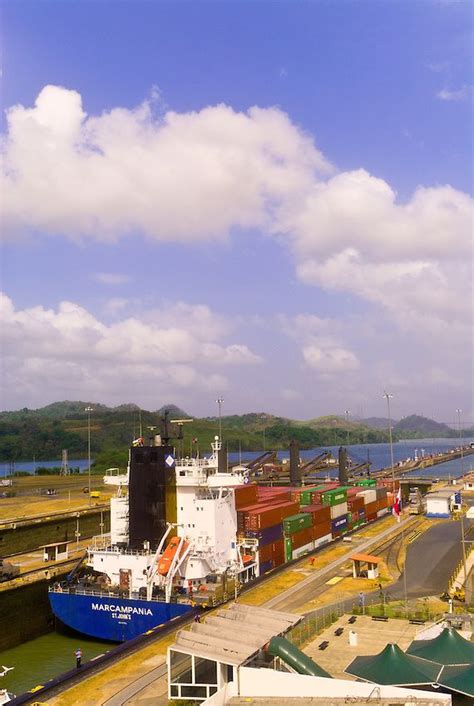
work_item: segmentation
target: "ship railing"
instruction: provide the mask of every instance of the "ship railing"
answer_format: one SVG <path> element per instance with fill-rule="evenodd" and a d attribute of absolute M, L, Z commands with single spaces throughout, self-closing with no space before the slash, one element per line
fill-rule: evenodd
<path fill-rule="evenodd" d="M 48 587 L 48 592 L 57 593 L 61 593 L 75 595 L 91 596 L 96 597 L 117 599 L 119 598 L 130 599 L 130 597 L 125 595 L 121 596 L 116 593 L 108 591 L 99 591 L 90 589 L 86 589 L 74 587 L 71 588 L 67 587 L 63 587 L 59 584 L 55 584 Z M 131 596 L 131 600 L 147 601 L 150 600 L 159 603 L 164 603 L 166 602 L 165 598 L 156 597 L 152 597 L 149 599 L 145 596 L 140 595 L 137 593 Z"/>
<path fill-rule="evenodd" d="M 107 534 L 93 536 L 91 540 L 91 544 L 89 545 L 89 549 L 104 549 L 111 546 L 111 537 L 110 533 L 105 533 Z"/>
<path fill-rule="evenodd" d="M 110 537 L 109 542 L 104 544 L 103 546 L 98 547 L 91 545 L 87 548 L 91 551 L 105 551 L 112 554 L 126 555 L 145 556 L 150 556 L 150 550 L 125 548 L 110 544 Z"/>

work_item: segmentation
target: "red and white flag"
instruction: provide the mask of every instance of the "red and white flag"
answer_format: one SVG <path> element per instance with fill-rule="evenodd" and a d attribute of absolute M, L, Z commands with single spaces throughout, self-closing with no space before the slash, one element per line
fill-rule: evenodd
<path fill-rule="evenodd" d="M 400 517 L 402 506 L 402 504 L 401 487 L 399 487 L 392 509 L 392 514 L 397 517 L 398 522 L 400 522 Z"/>

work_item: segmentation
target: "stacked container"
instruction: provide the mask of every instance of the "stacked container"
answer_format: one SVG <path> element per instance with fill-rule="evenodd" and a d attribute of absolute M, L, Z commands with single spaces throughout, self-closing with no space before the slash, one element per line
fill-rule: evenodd
<path fill-rule="evenodd" d="M 285 560 L 287 561 L 296 558 L 306 552 L 310 551 L 314 548 L 313 537 L 312 513 L 298 513 L 283 520 L 283 526 L 285 541 Z"/>

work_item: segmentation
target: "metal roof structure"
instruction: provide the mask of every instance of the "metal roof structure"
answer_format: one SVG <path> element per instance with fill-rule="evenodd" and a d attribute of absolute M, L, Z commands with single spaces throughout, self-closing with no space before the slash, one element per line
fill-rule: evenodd
<path fill-rule="evenodd" d="M 440 675 L 437 680 L 438 684 L 447 688 L 451 691 L 457 692 L 467 696 L 474 697 L 474 669 L 473 665 L 461 666 L 455 665 L 457 666 L 444 666 Z"/>
<path fill-rule="evenodd" d="M 464 638 L 453 628 L 444 628 L 442 632 L 435 638 L 431 640 L 416 640 L 411 643 L 406 651 L 407 654 L 436 662 L 443 665 L 459 665 L 474 664 L 474 644 Z"/>
<path fill-rule="evenodd" d="M 184 629 L 177 632 L 175 642 L 169 649 L 175 651 L 235 666 L 242 665 L 269 642 L 272 637 L 283 634 L 302 620 L 303 616 L 241 604 L 232 604 L 227 610 L 222 609 L 206 617 L 205 622 L 195 622 L 188 631 Z"/>
<path fill-rule="evenodd" d="M 389 644 L 377 655 L 356 657 L 345 670 L 346 673 L 351 674 L 369 682 L 386 685 L 408 686 L 432 684 L 441 670 L 441 665 L 426 661 L 419 658 L 407 655 L 395 644 Z"/>

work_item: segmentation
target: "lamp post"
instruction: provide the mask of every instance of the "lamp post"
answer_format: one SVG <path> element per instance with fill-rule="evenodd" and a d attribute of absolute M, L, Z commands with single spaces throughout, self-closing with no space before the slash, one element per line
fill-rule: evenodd
<path fill-rule="evenodd" d="M 346 422 L 347 427 L 346 438 L 346 446 L 350 445 L 349 444 L 349 415 L 351 414 L 350 410 L 345 410 Z"/>
<path fill-rule="evenodd" d="M 467 571 L 466 556 L 465 545 L 464 522 L 464 518 L 462 504 L 461 502 L 460 515 L 461 538 L 462 548 L 463 563 L 464 575 L 464 586 L 466 586 L 467 576 Z M 459 436 L 460 441 L 461 461 L 461 476 L 465 475 L 464 474 L 463 453 L 462 430 L 461 416 L 462 410 L 460 409 L 455 409 L 458 416 Z"/>
<path fill-rule="evenodd" d="M 456 409 L 456 412 L 458 416 L 458 420 L 459 436 L 460 444 L 461 472 L 462 477 L 464 474 L 464 461 L 463 452 L 462 429 L 461 416 L 462 410 L 460 409 Z"/>
<path fill-rule="evenodd" d="M 88 484 L 89 502 L 89 506 L 91 503 L 91 426 L 90 428 L 91 412 L 95 411 L 89 406 L 84 409 L 88 415 Z"/>
<path fill-rule="evenodd" d="M 219 441 L 222 441 L 222 404 L 225 400 L 223 398 L 219 398 L 215 401 L 218 405 L 219 415 Z"/>
<path fill-rule="evenodd" d="M 393 397 L 393 395 L 389 393 L 385 392 L 383 396 L 387 402 L 388 415 L 389 427 L 389 432 L 390 454 L 391 460 L 392 482 L 392 492 L 395 493 L 395 482 L 394 465 L 393 448 L 392 425 L 391 418 L 390 401 Z"/>

